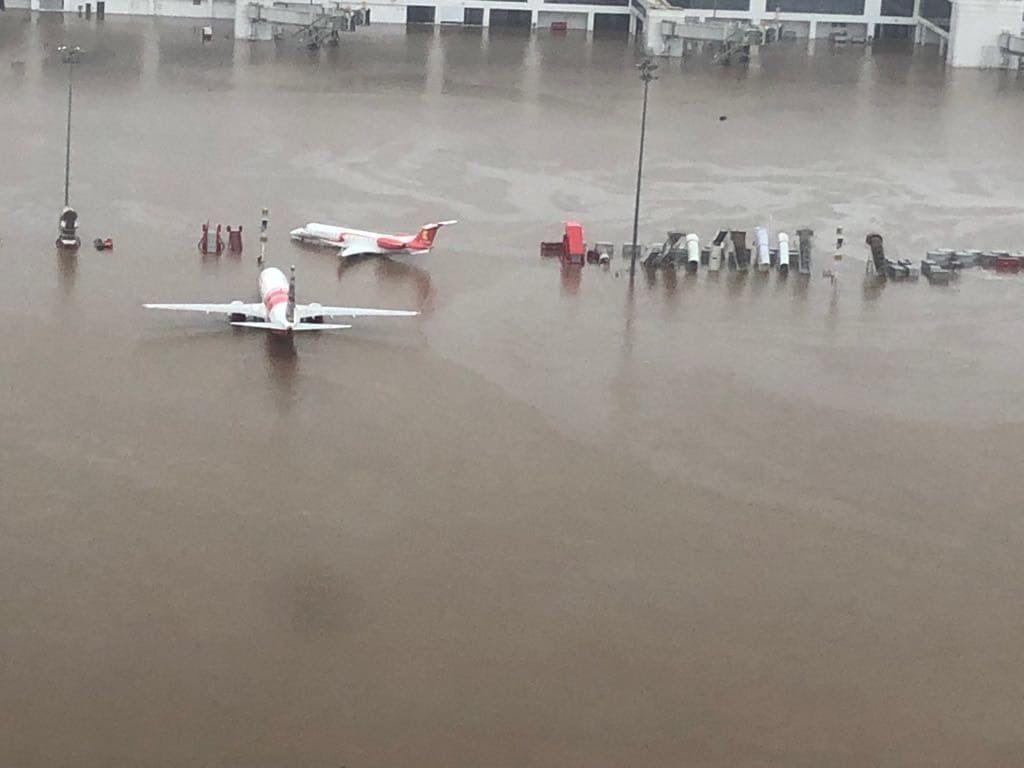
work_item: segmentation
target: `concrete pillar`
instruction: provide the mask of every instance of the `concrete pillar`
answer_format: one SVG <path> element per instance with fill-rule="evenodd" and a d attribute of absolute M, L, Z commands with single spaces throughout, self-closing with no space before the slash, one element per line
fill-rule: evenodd
<path fill-rule="evenodd" d="M 41 79 L 43 58 L 45 54 L 44 42 L 40 38 L 40 32 L 37 17 L 31 19 L 26 47 L 25 61 L 26 83 L 37 83 Z"/>
<path fill-rule="evenodd" d="M 587 12 L 587 32 L 591 34 L 594 30 L 595 22 L 595 12 Z"/>
<path fill-rule="evenodd" d="M 953 4 L 949 46 L 948 63 L 954 67 L 979 68 L 1001 67 L 1004 63 L 998 47 L 999 34 L 1006 31 L 1020 35 L 1024 13 L 1024 0 L 958 0 Z"/>
<path fill-rule="evenodd" d="M 436 26 L 427 52 L 426 63 L 426 69 L 425 92 L 438 99 L 435 103 L 440 103 L 440 97 L 443 91 L 445 62 L 444 49 Z"/>
<path fill-rule="evenodd" d="M 809 38 L 812 40 L 816 39 L 817 35 L 817 21 L 812 19 L 809 23 Z"/>
<path fill-rule="evenodd" d="M 145 34 L 142 41 L 141 58 L 141 69 L 140 80 L 146 89 L 156 81 L 159 67 L 159 32 L 155 19 L 151 17 Z"/>
<path fill-rule="evenodd" d="M 538 108 L 541 54 L 538 45 L 538 39 L 536 35 L 531 35 L 523 59 L 523 74 L 520 80 L 526 108 L 532 114 L 539 118 L 537 112 Z"/>
<path fill-rule="evenodd" d="M 482 25 L 485 29 L 490 26 L 490 8 L 485 6 L 483 10 L 482 21 Z"/>
<path fill-rule="evenodd" d="M 253 35 L 253 26 L 248 17 L 247 8 L 248 4 L 247 0 L 237 0 L 235 3 L 235 14 L 234 35 L 235 39 L 250 39 Z"/>

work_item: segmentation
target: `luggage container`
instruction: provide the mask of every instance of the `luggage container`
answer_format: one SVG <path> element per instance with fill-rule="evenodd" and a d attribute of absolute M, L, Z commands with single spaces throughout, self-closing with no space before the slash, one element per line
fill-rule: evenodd
<path fill-rule="evenodd" d="M 687 272 L 693 274 L 697 272 L 699 267 L 701 255 L 699 237 L 696 233 L 688 233 L 686 237 L 687 262 L 686 266 Z"/>
<path fill-rule="evenodd" d="M 769 247 L 769 238 L 767 229 L 763 227 L 758 227 L 755 232 L 758 270 L 761 272 L 766 272 L 770 270 L 771 263 L 771 259 Z"/>
<path fill-rule="evenodd" d="M 804 228 L 797 231 L 798 243 L 798 270 L 801 275 L 808 276 L 811 274 L 814 230 Z"/>
<path fill-rule="evenodd" d="M 1000 254 L 995 260 L 994 268 L 997 272 L 1004 273 L 1011 273 L 1015 274 L 1020 272 L 1021 268 L 1021 262 L 1020 258 L 1014 255 L 1006 254 Z"/>
<path fill-rule="evenodd" d="M 921 274 L 925 276 L 932 285 L 945 285 L 950 283 L 953 277 L 953 272 L 934 261 L 927 259 L 921 261 Z"/>
<path fill-rule="evenodd" d="M 889 261 L 885 256 L 884 244 L 882 236 L 876 233 L 868 234 L 865 241 L 870 249 L 872 258 L 872 263 L 877 274 L 891 277 L 887 268 L 887 264 Z"/>
<path fill-rule="evenodd" d="M 748 271 L 750 266 L 751 258 L 751 254 L 746 245 L 746 231 L 731 231 L 730 234 L 733 247 L 730 257 L 729 268 L 743 272 Z"/>
<path fill-rule="evenodd" d="M 788 274 L 789 268 L 789 239 L 787 234 L 780 232 L 778 235 L 778 266 L 780 274 L 784 276 Z"/>
<path fill-rule="evenodd" d="M 720 271 L 722 264 L 725 259 L 725 244 L 729 237 L 729 232 L 726 230 L 719 230 L 708 251 L 708 255 L 707 264 L 709 271 L 716 272 Z"/>

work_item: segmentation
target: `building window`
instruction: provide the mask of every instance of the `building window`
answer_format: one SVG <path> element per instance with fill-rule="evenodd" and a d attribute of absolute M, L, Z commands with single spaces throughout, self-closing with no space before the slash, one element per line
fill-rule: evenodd
<path fill-rule="evenodd" d="M 921 0 L 920 11 L 920 16 L 946 31 L 950 31 L 951 25 L 951 13 L 952 5 L 949 0 Z"/>
<path fill-rule="evenodd" d="M 422 23 L 433 24 L 435 20 L 435 6 L 427 6 L 409 5 L 407 8 L 407 23 Z"/>
<path fill-rule="evenodd" d="M 529 29 L 532 23 L 532 12 L 527 10 L 522 11 L 518 10 L 492 9 L 490 15 L 490 27 L 513 27 Z"/>
<path fill-rule="evenodd" d="M 912 17 L 914 12 L 914 0 L 882 0 L 881 9 L 882 16 L 899 17 Z"/>
<path fill-rule="evenodd" d="M 463 21 L 464 25 L 475 26 L 481 26 L 483 23 L 483 8 L 465 8 Z"/>
<path fill-rule="evenodd" d="M 683 9 L 722 11 L 747 11 L 751 8 L 749 0 L 667 0 L 673 7 Z"/>
<path fill-rule="evenodd" d="M 614 6 L 629 6 L 629 0 L 543 0 L 547 4 L 567 4 L 572 5 L 576 4 Z"/>
<path fill-rule="evenodd" d="M 789 13 L 863 15 L 866 0 L 767 0 L 765 9 L 769 12 L 779 11 Z"/>

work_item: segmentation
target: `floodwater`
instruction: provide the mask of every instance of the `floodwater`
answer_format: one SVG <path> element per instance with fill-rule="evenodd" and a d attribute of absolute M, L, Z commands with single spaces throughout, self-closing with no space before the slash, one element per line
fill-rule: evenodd
<path fill-rule="evenodd" d="M 193 22 L 109 17 L 103 22 L 0 12 L 0 766 L 466 767 L 1004 765 L 1024 764 L 1024 398 L 1024 278 L 970 272 L 956 286 L 863 285 L 864 235 L 882 231 L 893 254 L 918 259 L 930 247 L 1018 248 L 1022 221 L 1024 81 L 1011 74 L 946 71 L 933 53 L 896 48 L 768 48 L 747 68 L 664 61 L 651 93 L 641 239 L 661 240 L 665 230 L 812 226 L 819 235 L 814 278 L 639 275 L 632 293 L 621 263 L 567 275 L 537 252 L 568 217 L 584 221 L 589 241 L 629 239 L 640 97 L 633 48 L 624 40 L 370 27 L 317 54 L 295 44 L 234 44 L 225 26 L 204 46 Z M 348 332 L 303 336 L 290 345 L 207 318 L 144 312 L 141 302 L 254 300 L 259 209 L 271 208 L 269 263 L 297 267 L 299 300 L 422 309 L 415 320 L 361 320 Z M 340 267 L 333 253 L 290 244 L 286 231 L 309 220 L 402 231 L 435 218 L 460 219 L 415 266 L 367 260 Z M 112 236 L 115 250 L 61 259 L 52 246 L 62 190 L 66 74 L 54 47 L 71 40 L 89 51 L 76 71 L 71 197 L 81 214 L 83 240 Z M 245 226 L 245 254 L 202 259 L 194 246 L 203 221 Z M 836 226 L 845 227 L 848 253 L 836 292 L 819 275 Z"/>

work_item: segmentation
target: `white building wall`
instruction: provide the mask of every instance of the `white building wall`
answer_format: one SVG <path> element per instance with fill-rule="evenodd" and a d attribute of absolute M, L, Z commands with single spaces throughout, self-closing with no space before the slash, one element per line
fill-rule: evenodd
<path fill-rule="evenodd" d="M 190 0 L 105 0 L 105 14 L 115 14 L 176 17 L 181 18 L 231 19 L 235 17 L 235 0 L 202 0 L 198 6 Z M 29 7 L 33 10 L 62 10 L 66 12 L 76 12 L 88 2 L 95 13 L 97 0 L 54 0 L 50 3 L 45 0 L 30 0 L 20 7 Z M 9 0 L 6 4 L 9 8 L 17 7 Z"/>
<path fill-rule="evenodd" d="M 435 16 L 437 23 L 462 23 L 464 16 L 464 5 L 461 4 L 457 5 L 438 5 L 435 12 Z"/>
<path fill-rule="evenodd" d="M 1020 34 L 1024 17 L 1024 0 L 957 0 L 953 6 L 947 62 L 954 67 L 985 68 L 1002 66 L 1003 62 L 998 46 L 998 36 L 1005 31 Z"/>
<path fill-rule="evenodd" d="M 371 23 L 396 24 L 405 24 L 407 20 L 406 3 L 391 2 L 386 4 L 374 3 L 367 5 L 371 12 Z"/>

